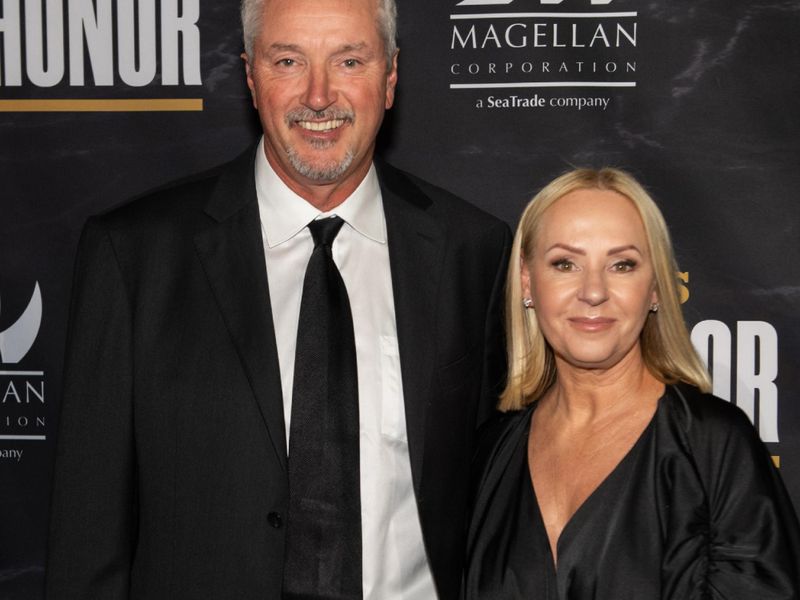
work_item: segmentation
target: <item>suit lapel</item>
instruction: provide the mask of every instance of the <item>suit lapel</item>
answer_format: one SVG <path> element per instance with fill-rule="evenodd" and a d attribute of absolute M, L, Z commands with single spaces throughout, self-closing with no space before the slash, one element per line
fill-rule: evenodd
<path fill-rule="evenodd" d="M 226 172 L 222 174 L 206 209 L 207 213 L 217 221 L 212 227 L 195 235 L 195 246 L 224 319 L 243 365 L 280 464 L 286 471 L 286 443 L 280 375 L 267 279 L 253 171 L 253 151 L 237 159 Z"/>
<path fill-rule="evenodd" d="M 376 161 L 379 176 L 386 219 L 392 282 L 396 317 L 410 458 L 414 487 L 419 498 L 425 448 L 426 410 L 435 373 L 435 324 L 436 297 L 440 279 L 444 245 L 444 234 L 439 225 L 426 211 L 432 202 L 424 193 L 402 174 L 389 166 Z"/>
<path fill-rule="evenodd" d="M 253 153 L 249 152 L 235 161 L 221 177 L 205 211 L 218 222 L 195 236 L 195 245 L 209 282 L 245 370 L 281 468 L 286 469 L 286 438 L 279 367 L 253 173 Z M 406 177 L 389 166 L 376 161 L 386 218 L 392 281 L 396 315 L 410 458 L 415 489 L 419 495 L 425 445 L 426 409 L 435 372 L 435 317 L 436 295 L 441 275 L 445 235 L 440 226 L 425 210 L 431 205 L 430 199 Z"/>

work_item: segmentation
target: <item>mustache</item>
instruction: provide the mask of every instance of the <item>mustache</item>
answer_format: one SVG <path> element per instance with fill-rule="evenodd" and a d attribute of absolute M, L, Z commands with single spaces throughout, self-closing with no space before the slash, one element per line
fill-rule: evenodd
<path fill-rule="evenodd" d="M 285 121 L 288 126 L 298 121 L 324 121 L 338 119 L 342 119 L 348 121 L 354 121 L 354 114 L 352 111 L 333 107 L 318 111 L 313 110 L 306 107 L 298 107 L 288 112 L 285 116 Z"/>

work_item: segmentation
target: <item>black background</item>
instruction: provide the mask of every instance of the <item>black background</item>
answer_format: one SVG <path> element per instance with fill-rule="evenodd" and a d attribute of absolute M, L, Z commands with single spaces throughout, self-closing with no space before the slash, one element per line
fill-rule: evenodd
<path fill-rule="evenodd" d="M 796 504 L 800 506 L 800 385 L 795 364 L 800 351 L 800 250 L 798 190 L 800 186 L 800 113 L 798 105 L 800 6 L 793 2 L 678 1 L 657 3 L 620 0 L 598 7 L 585 0 L 542 6 L 535 0 L 515 0 L 510 6 L 458 7 L 455 0 L 430 2 L 399 0 L 401 53 L 398 97 L 379 138 L 380 151 L 394 164 L 449 189 L 514 225 L 525 203 L 542 185 L 571 166 L 612 164 L 632 171 L 656 197 L 671 227 L 681 269 L 688 272 L 690 297 L 684 308 L 689 325 L 714 318 L 731 329 L 735 353 L 737 321 L 766 321 L 778 334 L 779 443 L 769 443 Z M 0 364 L 0 369 L 44 371 L 46 404 L 19 407 L 11 398 L 0 404 L 0 435 L 16 432 L 4 425 L 6 416 L 39 415 L 46 417 L 45 441 L 1 441 L 0 448 L 22 448 L 23 460 L 0 459 L 0 598 L 41 598 L 50 482 L 59 402 L 63 346 L 75 245 L 84 219 L 163 183 L 232 158 L 256 139 L 260 129 L 244 83 L 237 2 L 200 2 L 202 86 L 93 87 L 90 75 L 85 87 L 71 87 L 66 80 L 53 88 L 0 87 L 1 98 L 203 98 L 203 112 L 73 113 L 0 112 L 0 332 L 16 322 L 38 281 L 45 304 L 38 339 L 19 365 Z M 546 11 L 568 12 L 635 11 L 637 16 L 619 21 L 637 24 L 637 45 L 620 48 L 451 48 L 453 14 Z M 607 80 L 636 80 L 633 88 L 450 89 L 450 83 L 547 80 L 543 74 L 466 78 L 450 74 L 453 63 L 546 61 L 636 61 L 636 74 L 607 76 Z M 608 97 L 608 108 L 475 108 L 479 98 L 538 94 L 542 97 Z M 0 374 L 0 394 L 11 378 Z M 516 19 L 552 23 L 555 19 Z"/>

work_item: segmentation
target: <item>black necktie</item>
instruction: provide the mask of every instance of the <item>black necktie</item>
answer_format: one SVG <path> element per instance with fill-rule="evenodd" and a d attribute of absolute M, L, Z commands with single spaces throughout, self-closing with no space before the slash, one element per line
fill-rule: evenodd
<path fill-rule="evenodd" d="M 346 288 L 332 257 L 332 243 L 344 223 L 338 216 L 314 221 L 308 225 L 315 244 L 305 275 L 299 319 L 291 413 L 288 468 L 289 476 L 289 513 L 282 597 L 286 599 L 362 599 L 362 582 L 358 399 L 356 354 L 351 311 Z"/>

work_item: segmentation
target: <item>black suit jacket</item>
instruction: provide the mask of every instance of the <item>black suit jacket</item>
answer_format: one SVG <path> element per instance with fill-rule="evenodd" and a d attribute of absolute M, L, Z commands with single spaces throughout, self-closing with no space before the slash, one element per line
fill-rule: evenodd
<path fill-rule="evenodd" d="M 89 220 L 83 234 L 76 265 L 52 506 L 47 581 L 48 598 L 279 598 L 282 580 L 287 484 L 285 432 L 280 377 L 254 182 L 252 150 L 226 166 Z M 384 164 L 377 165 L 386 215 L 412 475 L 428 560 L 441 598 L 457 598 L 462 570 L 469 463 L 476 425 L 490 412 L 504 372 L 500 308 L 510 237 L 507 225 L 443 191 Z"/>

